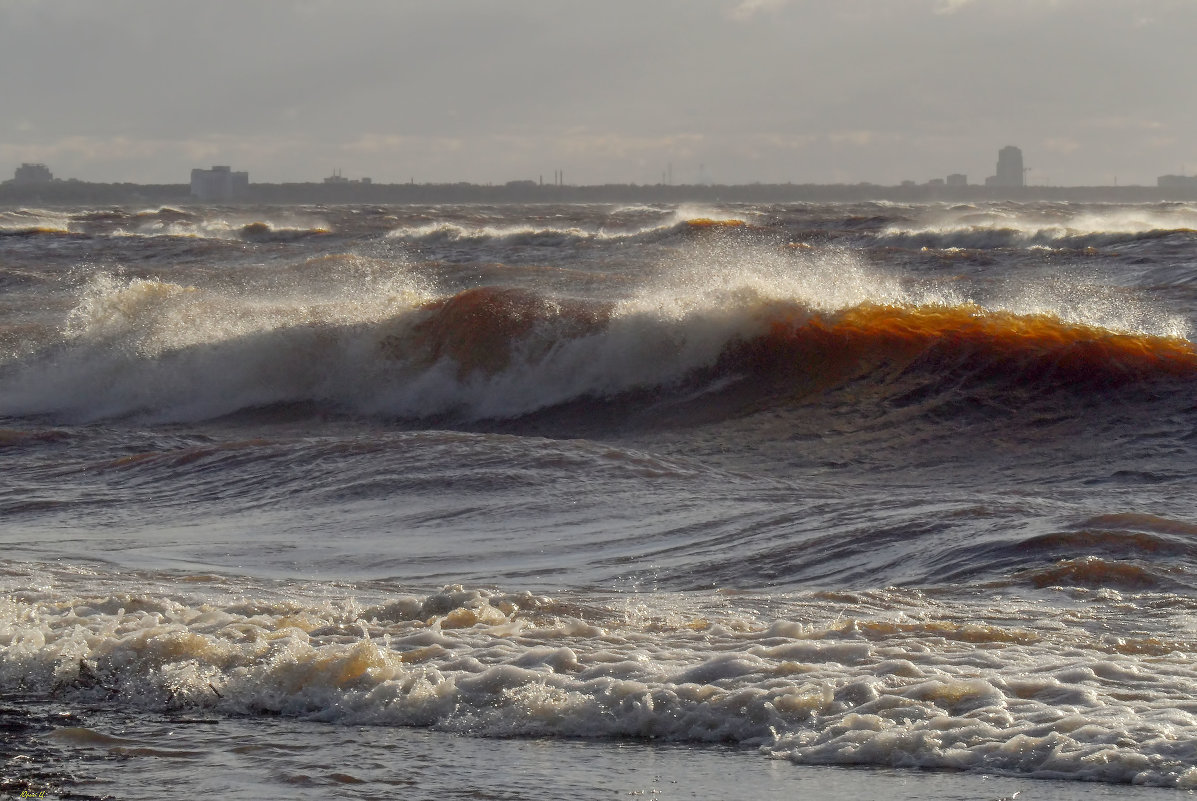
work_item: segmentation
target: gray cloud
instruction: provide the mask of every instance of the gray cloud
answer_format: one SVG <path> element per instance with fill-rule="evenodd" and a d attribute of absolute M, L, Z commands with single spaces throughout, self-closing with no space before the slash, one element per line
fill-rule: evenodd
<path fill-rule="evenodd" d="M 233 2 L 160 3 L 149 0 L 12 0 L 0 6 L 0 92 L 7 110 L 0 124 L 0 175 L 25 160 L 47 160 L 58 175 L 96 180 L 182 181 L 193 165 L 225 161 L 250 171 L 253 180 L 314 180 L 338 168 L 379 180 L 507 180 L 564 170 L 572 182 L 656 181 L 669 161 L 678 180 L 693 180 L 702 164 L 711 179 L 730 181 L 916 181 L 961 170 L 977 181 L 990 173 L 999 146 L 1022 145 L 1035 181 L 1062 183 L 1144 182 L 1197 161 L 1197 113 L 1184 92 L 1197 58 L 1189 40 L 1197 25 L 1197 3 L 1168 0 L 701 0 L 609 1 L 602 4 L 532 0 Z"/>

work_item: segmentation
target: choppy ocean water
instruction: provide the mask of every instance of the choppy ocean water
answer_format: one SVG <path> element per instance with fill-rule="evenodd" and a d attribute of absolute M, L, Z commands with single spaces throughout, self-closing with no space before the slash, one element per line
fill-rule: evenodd
<path fill-rule="evenodd" d="M 846 798 L 1154 797 L 1197 786 L 1196 504 L 1193 499 L 1197 206 L 1012 203 L 973 205 L 258 207 L 0 210 L 0 718 L 6 753 L 2 787 L 121 798 L 248 797 L 604 797 L 624 791 L 683 798 L 835 793 Z"/>

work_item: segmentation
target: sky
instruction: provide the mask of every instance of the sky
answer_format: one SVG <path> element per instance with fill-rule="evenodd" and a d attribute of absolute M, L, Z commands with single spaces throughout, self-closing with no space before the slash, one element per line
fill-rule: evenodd
<path fill-rule="evenodd" d="M 896 183 L 964 173 L 973 184 L 994 173 L 999 148 L 1020 146 L 1032 185 L 1150 184 L 1161 174 L 1197 173 L 1197 45 L 1197 0 L 347 0 L 0 0 L 0 179 L 24 162 L 45 162 L 57 177 L 106 182 L 187 183 L 191 168 L 224 163 L 249 172 L 251 182 L 318 181 L 334 172 L 384 183 L 550 181 L 560 169 L 567 184 L 658 183 L 671 167 L 674 183 Z"/>

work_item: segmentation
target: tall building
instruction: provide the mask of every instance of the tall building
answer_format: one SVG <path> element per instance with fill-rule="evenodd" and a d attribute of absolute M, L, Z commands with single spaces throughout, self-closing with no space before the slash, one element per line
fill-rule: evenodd
<path fill-rule="evenodd" d="M 950 187 L 964 187 L 968 185 L 967 175 L 957 173 L 948 175 L 946 181 L 946 185 Z"/>
<path fill-rule="evenodd" d="M 1159 188 L 1172 189 L 1197 189 L 1197 176 L 1173 175 L 1165 175 L 1157 177 L 1157 185 Z"/>
<path fill-rule="evenodd" d="M 986 186 L 1009 187 L 1023 187 L 1025 183 L 1022 151 L 1016 146 L 1006 146 L 999 151 L 995 176 L 987 177 Z"/>
<path fill-rule="evenodd" d="M 48 183 L 53 181 L 53 177 L 51 171 L 47 168 L 45 164 L 35 163 L 23 163 L 20 167 L 16 169 L 13 181 L 19 184 Z"/>
<path fill-rule="evenodd" d="M 248 189 L 248 172 L 233 172 L 229 166 L 214 166 L 208 170 L 196 168 L 191 171 L 191 195 L 199 200 L 212 201 L 225 201 L 244 196 Z"/>

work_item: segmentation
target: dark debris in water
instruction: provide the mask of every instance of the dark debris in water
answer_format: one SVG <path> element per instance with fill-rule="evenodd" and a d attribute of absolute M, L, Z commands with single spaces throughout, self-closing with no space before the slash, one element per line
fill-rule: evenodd
<path fill-rule="evenodd" d="M 99 801 L 115 798 L 107 795 L 101 796 L 79 791 L 84 779 L 67 769 L 65 754 L 44 736 L 59 728 L 84 725 L 82 717 L 77 713 L 46 706 L 44 702 L 8 698 L 0 700 L 0 797 L 13 798 L 29 797 Z"/>

